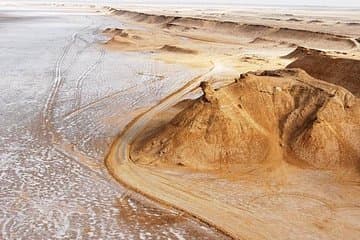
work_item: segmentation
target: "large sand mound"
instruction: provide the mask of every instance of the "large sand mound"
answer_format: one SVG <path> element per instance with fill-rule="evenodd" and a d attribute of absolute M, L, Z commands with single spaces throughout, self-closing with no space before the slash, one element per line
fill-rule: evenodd
<path fill-rule="evenodd" d="M 315 78 L 319 79 L 335 84 L 339 85 L 345 88 L 351 92 L 358 97 L 360 96 L 360 60 L 351 59 L 343 58 L 337 58 L 322 54 L 305 54 L 287 66 L 289 68 L 300 68 L 304 70 L 309 74 Z"/>
<path fill-rule="evenodd" d="M 322 169 L 345 168 L 358 169 L 360 164 L 360 101 L 345 89 L 313 78 L 301 70 L 295 69 L 268 71 L 244 75 L 233 84 L 215 91 L 207 84 L 202 84 L 204 96 L 194 101 L 192 105 L 181 112 L 169 123 L 133 144 L 131 156 L 134 161 L 143 164 L 174 164 L 199 169 L 217 169 L 234 164 L 262 164 L 276 166 L 280 163 L 287 162 L 301 166 L 313 167 Z"/>

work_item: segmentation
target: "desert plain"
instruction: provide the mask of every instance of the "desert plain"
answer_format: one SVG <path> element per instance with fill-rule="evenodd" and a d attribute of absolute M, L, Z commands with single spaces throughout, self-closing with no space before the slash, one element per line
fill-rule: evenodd
<path fill-rule="evenodd" d="M 0 214 L 1 238 L 6 239 L 309 239 L 359 239 L 360 226 L 360 9 L 337 8 L 249 6 L 147 5 L 21 4 L 9 2 L 0 5 L 1 52 L 0 57 L 1 83 L 0 168 Z"/>

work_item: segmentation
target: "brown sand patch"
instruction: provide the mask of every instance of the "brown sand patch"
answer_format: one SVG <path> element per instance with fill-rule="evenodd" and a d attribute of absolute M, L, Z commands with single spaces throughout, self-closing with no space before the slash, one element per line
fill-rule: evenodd
<path fill-rule="evenodd" d="M 282 58 L 289 59 L 294 58 L 298 58 L 303 57 L 309 55 L 326 54 L 323 51 L 315 49 L 306 48 L 304 47 L 298 46 L 295 50 L 284 56 L 282 56 Z"/>
<path fill-rule="evenodd" d="M 261 45 L 275 44 L 276 42 L 275 40 L 267 39 L 262 37 L 258 37 L 253 40 L 248 43 L 255 44 L 263 44 Z"/>
<path fill-rule="evenodd" d="M 119 28 L 107 28 L 103 30 L 103 33 L 120 34 L 122 33 L 126 30 Z"/>
<path fill-rule="evenodd" d="M 163 51 L 178 53 L 189 54 L 195 54 L 198 52 L 195 50 L 189 49 L 176 46 L 170 45 L 165 45 L 159 49 Z"/>
<path fill-rule="evenodd" d="M 290 18 L 285 21 L 295 22 L 299 22 L 303 21 L 303 20 L 295 18 Z"/>
<path fill-rule="evenodd" d="M 284 70 L 282 71 L 268 71 L 244 76 L 235 83 L 216 91 L 212 90 L 208 85 L 203 84 L 204 97 L 195 101 L 193 105 L 180 113 L 168 124 L 160 129 L 152 135 L 136 143 L 133 148 L 132 155 L 133 160 L 143 164 L 154 163 L 158 165 L 167 164 L 176 164 L 198 169 L 218 169 L 225 165 L 238 164 L 263 164 L 275 166 L 284 161 L 298 165 L 318 168 L 332 169 L 340 167 L 351 168 L 359 168 L 360 150 L 360 108 L 359 101 L 350 93 L 344 89 L 312 78 L 304 72 L 299 70 Z"/>
<path fill-rule="evenodd" d="M 320 20 L 314 19 L 316 20 L 311 20 L 307 22 L 309 23 L 324 23 L 322 22 L 324 21 Z"/>

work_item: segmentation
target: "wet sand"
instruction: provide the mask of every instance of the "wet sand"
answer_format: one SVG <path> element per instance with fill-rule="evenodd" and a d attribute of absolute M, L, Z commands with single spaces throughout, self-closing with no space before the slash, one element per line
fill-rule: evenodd
<path fill-rule="evenodd" d="M 188 79 L 197 74 L 199 70 L 185 71 L 183 66 L 175 65 L 167 66 L 162 63 L 146 57 L 147 53 L 125 53 L 110 51 L 100 45 L 106 38 L 102 33 L 103 27 L 126 26 L 100 9 L 61 7 L 14 7 L 2 6 L 0 22 L 1 37 L 0 42 L 1 101 L 0 130 L 0 213 L 1 239 L 39 239 L 50 238 L 73 239 L 77 238 L 96 239 L 147 239 L 151 238 L 168 239 L 185 238 L 226 239 L 226 236 L 181 212 L 160 205 L 118 184 L 109 174 L 104 164 L 104 157 L 111 143 L 121 129 L 135 116 L 184 84 Z"/>

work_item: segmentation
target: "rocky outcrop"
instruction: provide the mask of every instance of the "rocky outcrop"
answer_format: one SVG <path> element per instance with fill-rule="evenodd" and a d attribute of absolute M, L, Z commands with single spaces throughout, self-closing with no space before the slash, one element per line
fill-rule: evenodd
<path fill-rule="evenodd" d="M 220 169 L 231 166 L 245 164 L 269 164 L 276 165 L 282 162 L 321 169 L 346 168 L 358 169 L 360 164 L 360 104 L 358 99 L 345 89 L 313 78 L 301 70 L 294 69 L 243 74 L 235 83 L 215 91 L 206 83 L 201 84 L 204 94 L 202 98 L 193 101 L 192 105 L 181 112 L 170 122 L 156 131 L 151 135 L 133 144 L 131 156 L 134 161 L 149 164 L 171 164 L 184 166 L 197 169 Z"/>

